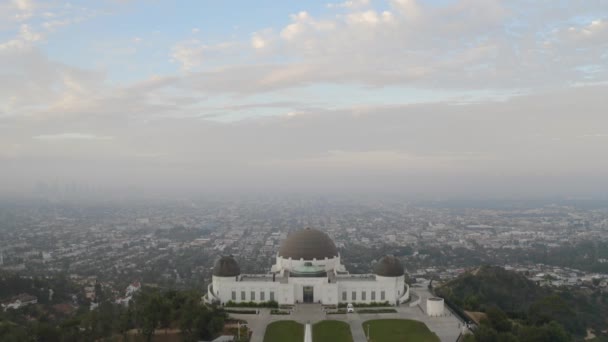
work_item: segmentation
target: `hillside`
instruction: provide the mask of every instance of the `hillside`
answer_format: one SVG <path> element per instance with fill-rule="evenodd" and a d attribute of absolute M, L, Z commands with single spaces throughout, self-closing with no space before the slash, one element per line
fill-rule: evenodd
<path fill-rule="evenodd" d="M 544 288 L 527 279 L 524 275 L 495 266 L 482 266 L 434 289 L 436 294 L 465 310 L 486 312 L 488 318 L 486 322 L 482 322 L 480 329 L 475 333 L 485 335 L 477 340 L 483 340 L 494 333 L 498 334 L 529 335 L 534 333 L 540 336 L 553 336 L 548 340 L 556 340 L 558 336 L 572 335 L 574 339 L 580 339 L 586 335 L 586 330 L 591 329 L 600 337 L 608 322 L 608 294 L 585 289 L 569 288 Z"/>
<path fill-rule="evenodd" d="M 436 289 L 437 294 L 442 296 L 450 300 L 457 305 L 466 310 L 476 311 L 480 310 L 482 311 L 492 306 L 496 306 L 507 312 L 519 312 L 526 311 L 532 303 L 549 294 L 548 290 L 542 288 L 519 273 L 508 271 L 500 266 L 482 266 L 455 279 L 447 283 Z"/>
<path fill-rule="evenodd" d="M 39 300 L 25 306 L 17 308 L 0 309 L 0 341 L 73 341 L 120 340 L 128 335 L 136 335 L 137 340 L 151 340 L 157 329 L 178 332 L 182 340 L 191 341 L 213 339 L 223 328 L 227 316 L 222 309 L 201 305 L 202 292 L 195 291 L 162 290 L 145 286 L 134 295 L 128 306 L 116 303 L 100 290 L 99 302 L 93 306 L 90 301 L 84 298 L 80 286 L 64 277 L 46 278 L 24 277 L 10 273 L 0 273 L 0 300 L 6 304 L 15 295 L 24 293 Z M 48 295 L 49 289 L 53 289 L 54 293 L 51 300 Z"/>

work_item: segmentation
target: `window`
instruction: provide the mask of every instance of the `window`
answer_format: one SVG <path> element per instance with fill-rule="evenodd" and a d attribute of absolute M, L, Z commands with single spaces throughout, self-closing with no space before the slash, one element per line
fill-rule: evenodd
<path fill-rule="evenodd" d="M 236 301 L 236 291 L 232 291 L 231 298 L 233 301 Z"/>
<path fill-rule="evenodd" d="M 274 291 L 270 291 L 270 301 L 275 301 Z"/>
<path fill-rule="evenodd" d="M 361 296 L 361 300 L 365 301 L 366 299 L 366 291 L 362 291 Z"/>
<path fill-rule="evenodd" d="M 246 298 L 245 291 L 241 291 L 241 299 L 242 301 L 246 300 Z"/>
<path fill-rule="evenodd" d="M 356 295 L 356 291 L 352 291 L 352 300 L 355 301 L 357 296 Z"/>
<path fill-rule="evenodd" d="M 265 301 L 265 293 L 266 292 L 262 291 L 260 293 L 260 299 L 261 301 Z"/>
<path fill-rule="evenodd" d="M 385 301 L 385 291 L 381 291 L 381 300 L 384 301 Z"/>
<path fill-rule="evenodd" d="M 376 300 L 376 293 L 375 291 L 371 291 L 371 300 L 374 301 Z"/>
<path fill-rule="evenodd" d="M 251 294 L 250 299 L 251 301 L 255 301 L 255 291 L 251 291 L 250 296 Z"/>
<path fill-rule="evenodd" d="M 343 292 L 342 293 L 342 301 L 346 301 L 347 299 L 347 292 L 345 291 Z"/>

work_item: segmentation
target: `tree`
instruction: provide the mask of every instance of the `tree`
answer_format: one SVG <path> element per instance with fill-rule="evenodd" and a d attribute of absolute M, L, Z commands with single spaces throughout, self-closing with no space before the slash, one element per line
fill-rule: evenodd
<path fill-rule="evenodd" d="M 555 321 L 562 325 L 568 331 L 572 333 L 581 335 L 585 333 L 584 326 L 576 314 L 560 296 L 556 295 L 552 295 L 540 299 L 532 304 L 528 312 L 528 319 L 532 325 L 543 325 L 553 321 Z"/>
<path fill-rule="evenodd" d="M 572 340 L 572 339 L 562 326 L 555 322 L 550 323 L 542 326 L 525 326 L 520 329 L 518 334 L 520 341 L 525 342 L 567 342 Z"/>
<path fill-rule="evenodd" d="M 98 303 L 104 300 L 103 292 L 101 284 L 98 282 L 96 282 L 94 287 L 95 291 L 95 302 Z"/>
<path fill-rule="evenodd" d="M 504 333 L 499 333 L 497 337 L 497 342 L 519 342 L 519 340 L 516 336 L 509 332 L 502 332 Z"/>
<path fill-rule="evenodd" d="M 476 329 L 474 333 L 476 342 L 494 342 L 497 340 L 498 334 L 494 329 L 487 325 L 483 324 Z"/>
<path fill-rule="evenodd" d="M 39 322 L 36 327 L 36 336 L 38 341 L 53 342 L 57 342 L 61 341 L 61 334 L 57 328 L 47 323 Z"/>
<path fill-rule="evenodd" d="M 168 329 L 171 323 L 172 316 L 172 312 L 171 303 L 170 299 L 165 296 L 164 296 L 160 298 L 159 307 L 159 319 L 160 327 L 166 329 L 164 330 Z"/>
<path fill-rule="evenodd" d="M 486 312 L 486 313 L 490 326 L 498 332 L 510 332 L 512 328 L 512 324 L 506 314 L 496 306 L 491 306 Z"/>
<path fill-rule="evenodd" d="M 133 313 L 131 307 L 128 307 L 130 308 L 119 310 L 118 332 L 123 336 L 123 340 L 126 340 L 127 336 L 127 332 L 133 327 L 133 319 L 132 321 Z"/>
<path fill-rule="evenodd" d="M 153 335 L 159 324 L 160 315 L 161 299 L 160 294 L 155 291 L 151 293 L 142 292 L 136 299 L 137 313 L 139 328 L 147 341 L 151 341 Z"/>

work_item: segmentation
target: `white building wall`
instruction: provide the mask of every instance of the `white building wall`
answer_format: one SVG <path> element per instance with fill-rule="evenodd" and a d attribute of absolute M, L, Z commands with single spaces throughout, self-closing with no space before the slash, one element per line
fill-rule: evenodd
<path fill-rule="evenodd" d="M 427 315 L 433 317 L 442 316 L 444 313 L 444 299 L 442 298 L 433 297 L 427 299 L 426 307 L 427 311 Z"/>
<path fill-rule="evenodd" d="M 274 300 L 281 304 L 293 304 L 297 302 L 303 302 L 303 286 L 313 286 L 313 294 L 314 302 L 322 302 L 323 304 L 354 303 L 388 302 L 392 305 L 406 301 L 409 297 L 409 288 L 405 283 L 405 277 L 384 277 L 375 275 L 375 279 L 363 280 L 353 280 L 351 276 L 337 277 L 335 283 L 329 283 L 327 277 L 312 278 L 304 277 L 290 277 L 286 284 L 275 281 L 239 281 L 240 276 L 230 277 L 221 277 L 213 276 L 212 284 L 209 288 L 208 300 L 212 301 L 216 299 L 223 303 L 233 301 L 237 303 L 254 301 L 258 303 L 271 300 L 271 292 L 274 292 Z M 277 265 L 272 267 L 276 268 L 280 265 L 287 268 L 302 266 L 308 261 L 277 258 Z M 318 266 L 322 265 L 332 269 L 336 266 L 341 266 L 339 257 L 335 258 L 313 261 L 313 265 Z M 343 299 L 343 292 L 346 292 L 346 300 Z M 357 293 L 353 300 L 353 292 Z M 375 298 L 371 297 L 374 291 Z M 264 299 L 260 293 L 264 293 Z M 381 297 L 384 291 L 384 298 Z"/>
<path fill-rule="evenodd" d="M 365 280 L 338 280 L 339 290 L 339 302 L 356 303 L 387 302 L 393 306 L 400 300 L 402 302 L 409 297 L 409 288 L 405 287 L 404 276 L 398 277 L 386 277 L 376 276 L 376 280 L 363 281 Z M 343 292 L 346 292 L 346 300 L 344 300 Z M 375 291 L 375 298 L 371 295 Z M 355 299 L 353 299 L 353 291 L 355 294 Z M 382 297 L 382 292 L 384 292 L 384 300 Z"/>
<path fill-rule="evenodd" d="M 328 282 L 328 278 L 324 277 L 320 278 L 311 278 L 305 277 L 299 278 L 293 277 L 295 278 L 289 278 L 289 283 L 294 287 L 294 299 L 299 303 L 303 302 L 303 288 L 306 286 L 313 286 L 313 302 L 320 302 L 324 304 L 337 304 L 337 294 L 338 284 Z"/>
<path fill-rule="evenodd" d="M 237 277 L 218 277 L 214 276 L 212 282 L 212 289 L 213 293 L 208 296 L 210 300 L 217 298 L 223 303 L 233 301 L 237 303 L 254 301 L 258 303 L 271 300 L 271 292 L 274 292 L 274 300 L 281 304 L 291 304 L 303 302 L 303 287 L 308 286 L 313 286 L 313 300 L 324 304 L 355 303 L 389 302 L 392 306 L 409 298 L 409 288 L 405 286 L 404 277 L 384 277 L 376 276 L 376 280 L 351 280 L 337 278 L 337 282 L 329 283 L 327 278 L 289 278 L 288 284 L 283 284 L 277 281 L 237 281 Z M 346 292 L 346 300 L 343 299 L 343 292 Z M 375 291 L 375 298 L 371 295 Z M 262 300 L 262 291 L 265 295 Z M 355 299 L 352 298 L 355 291 Z M 384 291 L 384 298 L 381 297 Z"/>
<path fill-rule="evenodd" d="M 288 302 L 292 301 L 293 294 L 293 290 L 289 291 L 289 285 L 277 282 L 253 281 L 237 281 L 237 277 L 218 277 L 214 276 L 212 281 L 213 295 L 218 298 L 223 303 L 231 301 L 238 303 L 243 302 L 254 302 L 259 303 L 271 300 L 271 292 L 274 292 L 274 300 L 282 304 L 286 299 Z M 261 294 L 264 293 L 263 300 Z M 212 295 L 208 297 L 212 300 Z M 252 298 L 252 291 L 254 294 Z M 243 298 L 244 291 L 244 300 Z"/>
<path fill-rule="evenodd" d="M 326 272 L 332 271 L 336 269 L 341 269 L 340 256 L 332 258 L 318 259 L 311 260 L 297 259 L 292 259 L 290 258 L 286 259 L 277 255 L 276 260 L 276 264 L 272 266 L 272 272 L 279 272 L 282 270 L 291 270 L 295 268 L 300 267 L 305 265 L 305 263 L 310 263 L 314 266 L 323 266 Z"/>
<path fill-rule="evenodd" d="M 339 302 L 350 303 L 361 303 L 382 302 L 386 301 L 391 304 L 395 304 L 395 291 L 394 287 L 371 280 L 371 281 L 338 281 L 339 289 Z M 372 299 L 372 292 L 375 292 L 375 299 Z M 363 299 L 363 292 L 365 292 L 365 299 Z M 344 300 L 344 293 L 346 293 L 346 300 Z M 353 291 L 355 294 L 355 299 L 353 299 Z M 382 299 L 382 294 L 384 291 L 384 299 Z"/>

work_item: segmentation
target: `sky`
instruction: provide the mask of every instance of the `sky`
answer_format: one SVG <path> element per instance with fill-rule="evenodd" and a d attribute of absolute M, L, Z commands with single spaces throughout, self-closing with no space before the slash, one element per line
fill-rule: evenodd
<path fill-rule="evenodd" d="M 482 197 L 606 196 L 608 181 L 608 1 L 519 0 L 354 0 L 342 2 L 312 1 L 205 1 L 107 0 L 84 1 L 0 0 L 0 192 L 20 193 L 34 190 L 41 184 L 80 184 L 99 188 L 179 194 L 217 191 L 248 192 L 308 192 L 399 193 L 413 196 Z"/>

